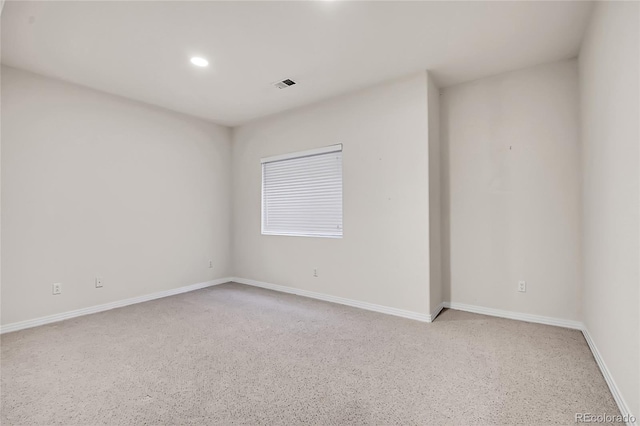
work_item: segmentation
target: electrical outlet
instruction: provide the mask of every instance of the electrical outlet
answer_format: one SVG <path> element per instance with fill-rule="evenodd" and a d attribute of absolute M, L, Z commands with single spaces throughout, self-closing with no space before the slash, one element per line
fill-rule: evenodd
<path fill-rule="evenodd" d="M 521 292 L 526 292 L 526 282 L 521 280 L 521 281 L 518 282 L 518 291 Z"/>
<path fill-rule="evenodd" d="M 314 277 L 318 277 L 318 273 L 317 269 L 314 268 L 313 271 L 313 275 Z"/>
<path fill-rule="evenodd" d="M 208 266 L 209 268 L 213 268 L 213 264 L 212 260 L 209 260 Z"/>
<path fill-rule="evenodd" d="M 98 288 L 102 288 L 103 286 L 103 278 L 101 277 L 96 277 L 95 282 L 95 287 Z"/>
<path fill-rule="evenodd" d="M 61 283 L 54 283 L 52 286 L 52 293 L 53 295 L 57 295 L 61 294 Z"/>

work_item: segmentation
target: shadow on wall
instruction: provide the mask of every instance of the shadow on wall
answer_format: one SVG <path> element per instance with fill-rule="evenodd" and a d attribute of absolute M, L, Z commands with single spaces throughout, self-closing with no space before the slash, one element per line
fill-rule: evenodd
<path fill-rule="evenodd" d="M 449 147 L 449 128 L 448 109 L 446 97 L 440 94 L 440 134 L 441 164 L 440 170 L 441 188 L 441 254 L 442 270 L 441 274 L 442 286 L 442 301 L 451 302 L 451 263 L 450 212 L 450 200 Z"/>

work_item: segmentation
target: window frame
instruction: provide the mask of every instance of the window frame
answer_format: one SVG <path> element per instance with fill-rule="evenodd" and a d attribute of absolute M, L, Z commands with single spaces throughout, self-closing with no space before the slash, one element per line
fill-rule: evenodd
<path fill-rule="evenodd" d="M 340 181 L 342 192 L 342 196 L 340 201 L 341 207 L 341 216 L 340 235 L 318 234 L 313 234 L 302 232 L 293 232 L 271 231 L 265 230 L 265 164 L 275 162 L 309 157 L 326 154 L 337 153 L 339 152 L 342 157 L 343 147 L 341 143 L 328 146 L 302 151 L 293 152 L 284 154 L 261 158 L 261 215 L 260 219 L 261 223 L 261 235 L 280 236 L 308 237 L 319 238 L 342 239 L 344 235 L 343 223 L 344 219 L 344 194 L 343 165 L 341 162 L 340 177 Z"/>

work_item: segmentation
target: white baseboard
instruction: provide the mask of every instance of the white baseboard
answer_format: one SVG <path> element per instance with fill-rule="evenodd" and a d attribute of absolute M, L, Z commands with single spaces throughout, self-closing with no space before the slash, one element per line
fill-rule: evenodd
<path fill-rule="evenodd" d="M 583 329 L 583 325 L 580 321 L 569 320 L 543 316 L 489 308 L 453 302 L 444 302 L 444 307 L 452 309 L 491 316 L 517 320 L 528 322 L 557 326 L 567 328 L 581 330 Z"/>
<path fill-rule="evenodd" d="M 542 324 L 562 327 L 579 330 L 583 333 L 585 339 L 603 376 L 618 407 L 622 416 L 628 418 L 634 418 L 629 409 L 603 359 L 589 333 L 585 326 L 582 322 L 514 312 L 452 302 L 444 302 L 443 305 L 447 308 L 480 314 L 504 318 Z M 638 426 L 637 419 L 633 422 L 626 422 L 627 426 Z M 594 414 L 602 414 L 600 413 L 591 413 Z"/>
<path fill-rule="evenodd" d="M 581 330 L 585 339 L 622 415 L 628 418 L 634 418 L 631 413 L 612 376 L 598 350 L 587 329 L 581 322 L 536 315 L 520 313 L 452 302 L 444 302 L 437 307 L 433 313 L 429 315 L 355 300 L 253 280 L 234 277 L 227 277 L 122 300 L 52 315 L 0 326 L 0 334 L 7 333 L 113 309 L 192 291 L 229 282 L 233 282 L 316 299 L 425 322 L 430 322 L 437 317 L 443 308 L 447 308 L 480 314 L 523 321 Z M 637 421 L 627 422 L 627 426 L 638 426 Z"/>
<path fill-rule="evenodd" d="M 235 277 L 230 280 L 238 283 L 272 290 L 335 303 L 372 311 L 401 317 L 426 322 L 431 322 L 431 315 L 380 305 L 320 293 L 284 286 L 243 278 Z"/>
<path fill-rule="evenodd" d="M 582 327 L 582 332 L 586 341 L 603 376 L 619 409 L 622 416 L 629 419 L 634 418 L 626 402 L 620 392 L 611 374 L 597 348 L 586 327 Z M 638 426 L 637 419 L 632 422 L 626 422 L 627 426 Z"/>
<path fill-rule="evenodd" d="M 89 307 L 33 319 L 8 324 L 0 326 L 0 334 L 2 334 L 43 325 L 81 316 L 144 302 L 200 289 L 229 282 L 233 279 L 227 277 L 177 288 L 154 293 L 108 303 Z"/>
<path fill-rule="evenodd" d="M 435 319 L 445 307 L 444 304 L 446 302 L 442 302 L 444 303 L 439 304 L 434 311 L 430 316 L 430 321 L 428 322 L 433 322 Z"/>

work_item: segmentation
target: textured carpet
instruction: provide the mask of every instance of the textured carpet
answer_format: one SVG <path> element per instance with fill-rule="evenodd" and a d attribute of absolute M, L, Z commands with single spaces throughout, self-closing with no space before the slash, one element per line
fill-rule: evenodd
<path fill-rule="evenodd" d="M 575 413 L 620 414 L 581 333 L 577 331 L 447 310 L 429 324 L 232 283 L 4 335 L 1 339 L 1 425 L 71 424 L 316 424 L 437 425 L 452 424 L 574 424 Z"/>

